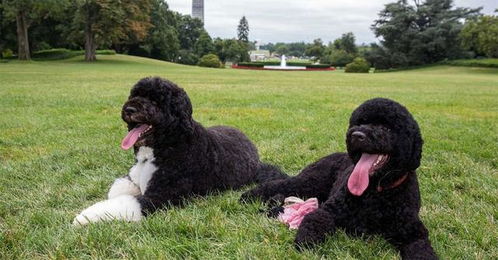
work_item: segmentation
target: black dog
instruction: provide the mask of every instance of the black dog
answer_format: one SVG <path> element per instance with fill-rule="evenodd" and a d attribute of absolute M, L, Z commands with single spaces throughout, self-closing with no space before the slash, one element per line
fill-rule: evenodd
<path fill-rule="evenodd" d="M 346 137 L 348 153 L 336 153 L 329 155 L 310 165 L 295 177 L 267 182 L 243 194 L 242 200 L 249 200 L 259 198 L 265 201 L 278 200 L 288 196 L 317 197 L 321 204 L 317 210 L 305 216 L 298 230 L 295 242 L 298 248 L 311 246 L 324 240 L 327 234 L 332 234 L 338 227 L 353 235 L 366 234 L 380 234 L 400 250 L 402 259 L 437 259 L 428 239 L 428 232 L 419 218 L 420 198 L 418 183 L 415 170 L 419 168 L 423 142 L 418 125 L 406 108 L 395 102 L 387 99 L 377 98 L 365 102 L 354 111 L 351 117 Z"/>
<path fill-rule="evenodd" d="M 133 88 L 129 97 L 122 110 L 122 118 L 128 125 L 129 132 L 123 140 L 121 147 L 127 149 L 134 147 L 136 163 L 130 170 L 128 175 L 115 181 L 108 194 L 109 199 L 95 204 L 82 212 L 74 220 L 74 224 L 84 224 L 105 219 L 122 219 L 132 221 L 138 221 L 144 216 L 166 205 L 179 205 L 185 199 L 194 195 L 205 195 L 211 192 L 238 188 L 251 183 L 287 177 L 274 167 L 260 162 L 257 149 L 243 133 L 236 129 L 224 126 L 206 128 L 192 119 L 192 108 L 190 100 L 185 91 L 169 81 L 157 77 L 141 79 Z"/>

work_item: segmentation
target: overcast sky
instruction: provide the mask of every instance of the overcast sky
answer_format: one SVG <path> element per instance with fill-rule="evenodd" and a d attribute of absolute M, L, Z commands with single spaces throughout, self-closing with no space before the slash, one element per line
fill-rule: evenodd
<path fill-rule="evenodd" d="M 205 27 L 212 37 L 231 38 L 236 37 L 236 28 L 241 17 L 245 15 L 248 20 L 250 29 L 250 41 L 257 40 L 264 42 L 290 42 L 303 41 L 310 42 L 314 39 L 321 38 L 326 43 L 339 37 L 343 33 L 351 31 L 355 34 L 358 43 L 369 43 L 376 40 L 370 29 L 371 24 L 378 17 L 378 13 L 386 3 L 394 2 L 394 0 L 269 0 L 205 0 Z M 483 12 L 490 14 L 498 7 L 497 0 L 454 0 L 457 7 L 484 7 Z M 192 0 L 166 0 L 172 10 L 185 14 L 191 14 L 191 8 Z"/>

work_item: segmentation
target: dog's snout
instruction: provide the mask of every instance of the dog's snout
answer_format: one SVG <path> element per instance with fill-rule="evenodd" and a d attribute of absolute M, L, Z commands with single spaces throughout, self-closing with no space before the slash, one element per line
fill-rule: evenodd
<path fill-rule="evenodd" d="M 137 109 L 135 107 L 131 106 L 128 106 L 124 108 L 124 112 L 129 115 L 137 112 Z"/>
<path fill-rule="evenodd" d="M 366 135 L 363 132 L 359 131 L 354 131 L 351 135 L 353 139 L 353 140 L 358 141 L 364 141 L 366 139 Z"/>

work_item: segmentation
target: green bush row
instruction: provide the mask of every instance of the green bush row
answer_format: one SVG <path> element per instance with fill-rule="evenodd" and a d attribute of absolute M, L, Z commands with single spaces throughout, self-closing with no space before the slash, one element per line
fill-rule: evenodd
<path fill-rule="evenodd" d="M 443 62 L 443 64 L 454 66 L 460 66 L 479 67 L 498 68 L 498 59 L 470 59 L 468 60 L 451 60 Z"/>
<path fill-rule="evenodd" d="M 84 50 L 72 50 L 61 48 L 57 49 L 50 49 L 39 51 L 33 53 L 32 58 L 36 60 L 53 60 L 66 59 L 81 55 L 84 55 Z M 98 55 L 113 55 L 117 53 L 113 50 L 97 50 L 96 53 Z"/>

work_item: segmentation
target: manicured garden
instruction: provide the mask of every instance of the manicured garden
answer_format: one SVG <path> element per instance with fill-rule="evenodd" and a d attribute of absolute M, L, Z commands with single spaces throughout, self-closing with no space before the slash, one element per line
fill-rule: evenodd
<path fill-rule="evenodd" d="M 345 133 L 351 111 L 368 98 L 387 97 L 406 105 L 420 125 L 425 142 L 422 163 L 418 171 L 422 200 L 421 216 L 429 231 L 433 246 L 442 259 L 498 259 L 498 158 L 496 154 L 498 139 L 498 69 L 488 68 L 439 66 L 389 73 L 349 74 L 340 71 L 313 71 L 305 73 L 202 68 L 122 55 L 98 55 L 96 63 L 87 63 L 79 56 L 64 60 L 21 62 L 11 60 L 0 63 L 0 227 L 0 259 L 72 258 L 169 259 L 179 258 L 212 259 L 397 259 L 396 249 L 378 237 L 351 238 L 340 231 L 317 248 L 300 253 L 293 248 L 294 232 L 258 211 L 264 207 L 257 203 L 242 205 L 237 202 L 242 191 L 232 191 L 194 200 L 182 208 L 174 207 L 159 212 L 139 223 L 108 222 L 77 228 L 71 225 L 74 216 L 86 207 L 105 198 L 107 190 L 114 179 L 125 174 L 133 162 L 132 152 L 120 150 L 119 143 L 127 131 L 120 118 L 120 111 L 132 85 L 142 77 L 156 75 L 170 79 L 186 89 L 192 100 L 195 119 L 206 126 L 223 124 L 237 127 L 246 133 L 258 147 L 263 160 L 280 166 L 294 176 L 304 166 L 331 152 L 345 151 Z"/>

